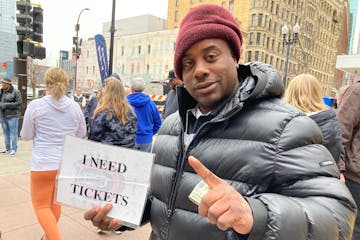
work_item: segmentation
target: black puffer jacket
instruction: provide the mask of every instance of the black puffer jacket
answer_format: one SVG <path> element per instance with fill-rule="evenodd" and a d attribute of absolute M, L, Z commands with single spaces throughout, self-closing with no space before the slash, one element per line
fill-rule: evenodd
<path fill-rule="evenodd" d="M 172 114 L 163 123 L 153 149 L 156 155 L 151 185 L 152 203 L 150 218 L 152 229 L 151 240 L 217 240 L 258 239 L 297 240 L 314 239 L 319 240 L 350 239 L 356 208 L 355 204 L 347 188 L 338 180 L 339 172 L 331 155 L 321 143 L 322 139 L 320 130 L 313 121 L 298 110 L 279 99 L 283 92 L 283 85 L 277 72 L 268 65 L 253 62 L 251 67 L 239 65 L 239 78 L 242 83 L 235 95 L 226 101 L 214 111 L 217 115 L 199 129 L 186 151 L 184 147 L 183 136 L 187 110 L 194 107 L 196 103 L 183 87 L 179 89 L 179 114 Z M 253 210 L 254 224 L 252 232 L 247 236 L 241 236 L 232 230 L 222 231 L 198 214 L 196 206 L 187 198 L 200 179 L 187 162 L 188 155 L 192 155 L 201 160 L 203 164 L 218 176 L 225 180 L 246 198 Z M 255 75 L 248 77 L 251 73 Z"/>
<path fill-rule="evenodd" d="M 20 112 L 22 101 L 20 92 L 11 85 L 10 84 L 10 88 L 8 90 L 0 89 L 0 117 L 3 118 L 18 117 L 20 116 Z"/>
<path fill-rule="evenodd" d="M 323 142 L 324 146 L 328 149 L 333 157 L 337 163 L 338 165 L 339 161 L 341 152 L 341 134 L 342 134 L 341 130 L 336 114 L 335 110 L 331 109 L 323 111 L 310 115 L 309 117 L 315 121 L 320 128 L 323 136 Z"/>

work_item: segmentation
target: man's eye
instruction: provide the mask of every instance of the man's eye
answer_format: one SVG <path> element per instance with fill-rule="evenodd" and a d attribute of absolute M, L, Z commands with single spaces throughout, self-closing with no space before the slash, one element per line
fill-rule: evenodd
<path fill-rule="evenodd" d="M 208 54 L 210 55 L 206 55 L 208 56 L 206 57 L 208 61 L 212 61 L 216 59 L 216 55 L 214 54 Z"/>
<path fill-rule="evenodd" d="M 192 67 L 192 61 L 184 61 L 183 64 L 183 69 L 188 69 Z"/>

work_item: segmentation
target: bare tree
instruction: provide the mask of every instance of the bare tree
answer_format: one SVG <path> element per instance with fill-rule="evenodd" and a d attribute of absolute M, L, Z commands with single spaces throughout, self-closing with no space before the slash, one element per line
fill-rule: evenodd
<path fill-rule="evenodd" d="M 36 95 L 36 88 L 39 84 L 39 78 L 43 76 L 46 69 L 44 66 L 44 60 L 34 59 L 29 56 L 27 58 L 27 68 L 28 84 L 32 89 L 33 93 L 33 97 L 37 96 Z"/>

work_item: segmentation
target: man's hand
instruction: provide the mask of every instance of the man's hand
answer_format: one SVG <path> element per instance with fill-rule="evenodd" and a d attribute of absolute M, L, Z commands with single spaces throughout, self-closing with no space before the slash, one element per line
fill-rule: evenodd
<path fill-rule="evenodd" d="M 233 228 L 237 232 L 241 234 L 249 234 L 253 226 L 253 219 L 252 210 L 247 201 L 232 187 L 226 182 L 218 177 L 209 170 L 197 159 L 191 156 L 188 159 L 189 163 L 198 175 L 207 183 L 210 188 L 210 190 L 202 199 L 198 207 L 199 214 L 204 217 L 207 217 L 212 224 L 216 224 L 218 228 L 224 231 L 229 228 Z"/>
<path fill-rule="evenodd" d="M 84 215 L 85 220 L 91 220 L 94 226 L 98 227 L 102 230 L 115 230 L 122 226 L 119 220 L 111 218 L 107 216 L 108 212 L 112 209 L 112 204 L 108 204 L 101 208 L 98 206 L 91 209 L 85 212 Z"/>

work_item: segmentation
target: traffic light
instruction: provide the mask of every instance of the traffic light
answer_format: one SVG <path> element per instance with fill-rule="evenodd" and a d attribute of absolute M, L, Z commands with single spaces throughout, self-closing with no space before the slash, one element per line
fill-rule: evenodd
<path fill-rule="evenodd" d="M 18 26 L 16 26 L 17 35 L 18 35 L 22 38 L 26 38 L 31 36 L 32 30 L 32 19 L 31 12 L 32 6 L 29 0 L 25 0 L 21 1 L 16 1 L 16 8 L 20 12 L 16 14 L 16 20 L 18 24 Z"/>
<path fill-rule="evenodd" d="M 34 43 L 30 42 L 32 41 L 24 40 L 19 40 L 21 41 L 17 41 L 17 50 L 19 55 L 26 56 L 33 56 L 34 52 Z"/>
<path fill-rule="evenodd" d="M 32 14 L 33 19 L 32 32 L 32 40 L 36 42 L 43 42 L 43 9 L 39 6 L 35 7 L 33 7 Z"/>
<path fill-rule="evenodd" d="M 36 59 L 42 59 L 46 58 L 46 48 L 39 45 L 40 46 L 35 45 L 34 47 L 34 51 L 33 58 Z"/>

